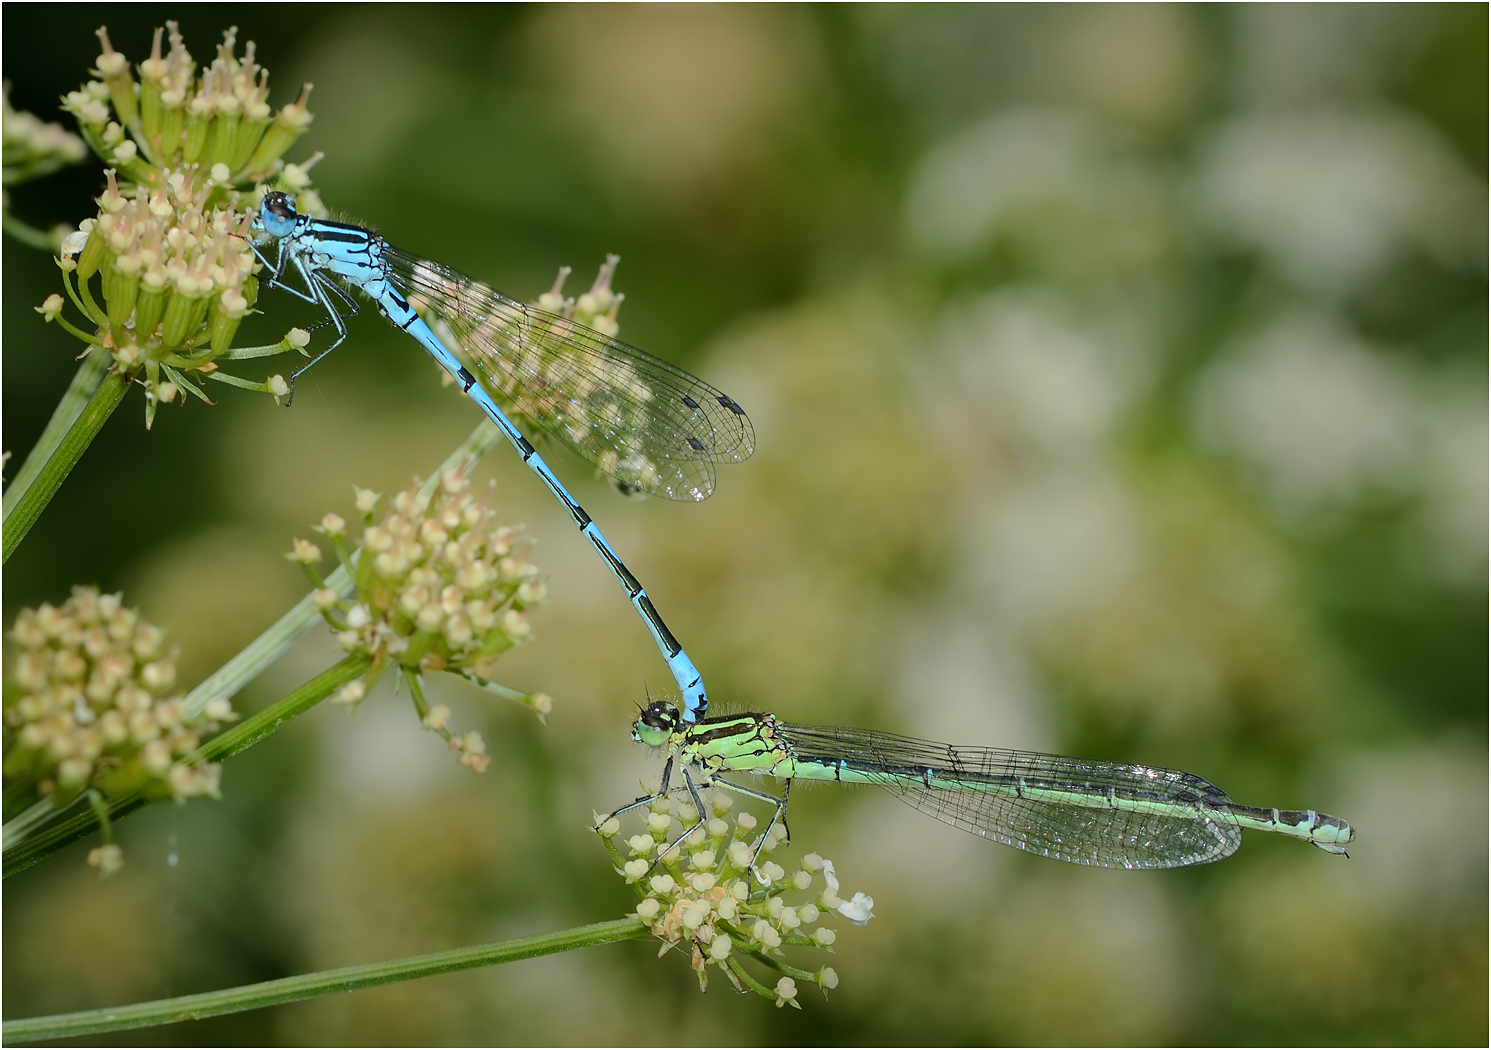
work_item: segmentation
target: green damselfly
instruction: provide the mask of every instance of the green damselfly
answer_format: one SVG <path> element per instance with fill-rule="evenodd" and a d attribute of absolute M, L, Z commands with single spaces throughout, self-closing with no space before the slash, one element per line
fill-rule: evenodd
<path fill-rule="evenodd" d="M 668 796 L 674 769 L 680 770 L 687 791 L 701 816 L 708 813 L 698 790 L 713 783 L 774 805 L 773 819 L 759 841 L 765 843 L 773 824 L 784 821 L 793 780 L 876 784 L 917 809 L 956 828 L 1045 857 L 1080 864 L 1116 868 L 1168 868 L 1211 862 L 1227 857 L 1238 848 L 1244 827 L 1302 839 L 1329 853 L 1345 855 L 1355 831 L 1343 820 L 1310 810 L 1265 809 L 1240 805 L 1204 778 L 1182 771 L 1144 765 L 994 748 L 959 747 L 876 731 L 794 724 L 760 712 L 686 722 L 675 705 L 661 700 L 645 707 L 632 728 L 633 739 L 668 753 L 659 791 L 620 808 L 611 817 Z M 786 782 L 780 797 L 723 779 L 728 772 L 776 777 Z"/>

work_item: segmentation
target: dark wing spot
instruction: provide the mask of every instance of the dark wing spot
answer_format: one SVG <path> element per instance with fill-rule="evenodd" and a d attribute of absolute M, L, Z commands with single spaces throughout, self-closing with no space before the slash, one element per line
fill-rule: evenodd
<path fill-rule="evenodd" d="M 684 395 L 682 399 L 684 404 L 691 409 L 697 409 L 699 406 L 698 402 L 694 400 L 691 396 Z"/>
<path fill-rule="evenodd" d="M 738 415 L 745 415 L 744 409 L 726 395 L 721 395 L 716 399 L 720 405 Z"/>
<path fill-rule="evenodd" d="M 689 436 L 687 439 L 689 446 L 696 451 L 702 452 L 705 451 L 706 447 L 703 443 L 693 436 Z"/>

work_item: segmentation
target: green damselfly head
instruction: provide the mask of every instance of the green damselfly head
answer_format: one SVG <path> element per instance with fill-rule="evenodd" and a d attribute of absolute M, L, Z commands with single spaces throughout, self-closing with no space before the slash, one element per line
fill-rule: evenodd
<path fill-rule="evenodd" d="M 644 708 L 634 724 L 631 738 L 650 747 L 662 747 L 676 730 L 681 718 L 678 708 L 667 701 L 656 701 L 649 704 Z"/>

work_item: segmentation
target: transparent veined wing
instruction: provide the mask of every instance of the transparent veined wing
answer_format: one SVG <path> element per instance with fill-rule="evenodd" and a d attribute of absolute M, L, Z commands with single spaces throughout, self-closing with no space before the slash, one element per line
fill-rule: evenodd
<path fill-rule="evenodd" d="M 516 301 L 451 268 L 388 247 L 384 249 L 392 279 L 420 313 L 435 316 L 448 328 L 464 358 L 491 393 L 629 489 L 680 501 L 702 501 L 714 491 L 716 462 L 741 462 L 754 452 L 755 433 L 746 412 L 728 396 L 684 370 L 569 319 Z"/>
<path fill-rule="evenodd" d="M 959 747 L 890 734 L 848 728 L 809 726 L 777 722 L 778 731 L 800 760 L 841 762 L 924 813 L 954 827 L 1037 854 L 1074 863 L 1115 868 L 1169 868 L 1219 860 L 1235 852 L 1242 832 L 1229 810 L 1234 803 L 1225 792 L 1195 774 L 1156 767 L 993 748 Z"/>

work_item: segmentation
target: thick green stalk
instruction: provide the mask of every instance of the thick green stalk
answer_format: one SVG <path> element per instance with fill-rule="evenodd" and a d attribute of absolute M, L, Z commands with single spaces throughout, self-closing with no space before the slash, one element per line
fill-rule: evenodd
<path fill-rule="evenodd" d="M 351 654 L 274 704 L 215 737 L 202 746 L 201 753 L 208 762 L 220 762 L 242 752 L 347 684 L 365 674 L 372 664 L 372 657 L 364 652 Z"/>
<path fill-rule="evenodd" d="M 10 480 L 3 497 L 4 515 L 8 518 L 12 506 L 30 487 L 68 430 L 85 408 L 98 386 L 109 364 L 109 355 L 99 351 L 90 351 L 86 355 L 53 413 L 51 419 L 24 462 Z"/>
<path fill-rule="evenodd" d="M 233 697 L 249 682 L 274 662 L 313 627 L 325 623 L 314 602 L 314 595 L 308 593 L 273 625 L 248 646 L 188 693 L 183 701 L 186 718 L 195 718 L 213 699 Z M 344 596 L 351 593 L 353 581 L 346 570 L 339 567 L 326 578 L 324 586 Z M 360 551 L 351 555 L 355 566 Z"/>
<path fill-rule="evenodd" d="M 637 918 L 628 918 L 561 931 L 387 962 L 342 968 L 219 991 L 112 1008 L 4 1022 L 2 1035 L 6 1044 L 91 1035 L 197 1019 L 287 1003 L 319 996 L 530 958 L 645 936 L 645 927 Z"/>
<path fill-rule="evenodd" d="M 218 762 L 240 753 L 366 672 L 371 664 L 371 656 L 359 652 L 349 656 L 267 708 L 207 742 L 199 751 L 205 761 Z M 100 824 L 96 815 L 90 808 L 4 851 L 4 878 L 25 869 L 91 833 Z M 128 795 L 109 801 L 109 817 L 115 821 L 147 804 L 148 800 L 138 795 Z"/>
<path fill-rule="evenodd" d="M 16 480 L 6 491 L 3 502 L 3 551 L 0 562 L 7 561 L 122 399 L 129 385 L 128 377 L 117 371 L 109 371 L 94 389 L 84 391 L 91 365 L 86 360 L 58 407 L 41 439 L 29 455 Z M 89 360 L 97 356 L 105 367 L 108 361 L 104 354 L 89 353 Z M 85 397 L 87 402 L 78 408 L 74 405 Z"/>

